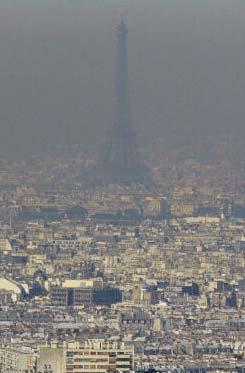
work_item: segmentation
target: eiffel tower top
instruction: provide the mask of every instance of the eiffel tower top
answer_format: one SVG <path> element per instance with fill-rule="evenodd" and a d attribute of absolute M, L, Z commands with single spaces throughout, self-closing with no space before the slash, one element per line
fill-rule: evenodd
<path fill-rule="evenodd" d="M 127 37 L 128 33 L 128 29 L 125 23 L 124 19 L 122 19 L 117 29 L 118 35 L 120 37 Z"/>

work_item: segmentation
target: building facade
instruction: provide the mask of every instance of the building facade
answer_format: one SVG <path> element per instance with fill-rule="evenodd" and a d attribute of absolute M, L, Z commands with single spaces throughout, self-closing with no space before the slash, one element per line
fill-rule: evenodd
<path fill-rule="evenodd" d="M 52 304 L 56 306 L 75 306 L 96 304 L 101 305 L 108 305 L 116 303 L 121 302 L 122 299 L 122 295 L 120 290 L 116 288 L 106 287 L 99 288 L 93 287 L 64 288 L 59 286 L 54 286 L 50 288 L 50 299 Z"/>
<path fill-rule="evenodd" d="M 134 352 L 133 347 L 120 342 L 101 340 L 89 340 L 82 342 L 66 342 L 62 344 L 54 343 L 41 347 L 40 346 L 37 368 L 37 373 L 88 373 L 129 372 L 133 370 L 134 364 Z"/>

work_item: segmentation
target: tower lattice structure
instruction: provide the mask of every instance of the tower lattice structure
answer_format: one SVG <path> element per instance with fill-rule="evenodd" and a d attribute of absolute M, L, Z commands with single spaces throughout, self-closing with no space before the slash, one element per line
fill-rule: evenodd
<path fill-rule="evenodd" d="M 127 47 L 128 35 L 128 30 L 123 20 L 121 22 L 117 30 L 117 51 L 116 66 L 115 89 L 115 108 L 113 125 L 107 132 L 105 149 L 102 161 L 103 178 L 106 183 L 123 183 L 127 184 L 134 183 L 144 183 L 147 176 L 146 168 L 140 160 L 138 154 L 136 142 L 136 135 L 132 126 L 128 77 L 128 51 Z"/>

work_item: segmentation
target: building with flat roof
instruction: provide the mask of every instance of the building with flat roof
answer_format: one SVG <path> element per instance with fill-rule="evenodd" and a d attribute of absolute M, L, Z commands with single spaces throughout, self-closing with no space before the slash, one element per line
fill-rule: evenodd
<path fill-rule="evenodd" d="M 58 306 L 75 306 L 96 304 L 99 305 L 108 305 L 116 303 L 121 302 L 122 296 L 120 289 L 109 287 L 82 287 L 68 288 L 57 286 L 52 286 L 50 289 L 50 299 L 52 304 Z"/>
<path fill-rule="evenodd" d="M 37 365 L 37 373 L 87 373 L 128 372 L 133 371 L 134 363 L 134 350 L 132 345 L 127 345 L 121 342 L 109 341 L 97 339 L 95 340 L 87 340 L 83 342 L 73 341 L 75 342 L 54 343 L 50 343 L 39 348 L 39 355 Z"/>

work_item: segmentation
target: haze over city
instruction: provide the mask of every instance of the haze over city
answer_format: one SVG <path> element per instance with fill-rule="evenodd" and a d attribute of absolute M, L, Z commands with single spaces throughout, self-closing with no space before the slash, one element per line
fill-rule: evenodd
<path fill-rule="evenodd" d="M 151 146 L 156 143 L 172 144 L 189 142 L 188 138 L 200 139 L 203 135 L 217 133 L 223 138 L 231 138 L 232 144 L 244 140 L 244 127 L 245 107 L 244 103 L 245 83 L 244 67 L 245 59 L 244 37 L 245 33 L 245 5 L 243 1 L 215 0 L 210 1 L 192 0 L 154 0 L 114 1 L 110 0 L 56 1 L 38 1 L 24 0 L 20 2 L 0 0 L 0 46 L 1 50 L 0 67 L 0 95 L 1 155 L 6 156 L 31 155 L 68 143 L 81 145 L 81 149 L 94 148 L 100 143 L 105 130 L 111 124 L 113 112 L 116 42 L 115 30 L 122 15 L 125 19 L 130 32 L 129 45 L 129 74 L 134 128 L 137 132 L 138 140 L 142 146 Z"/>

